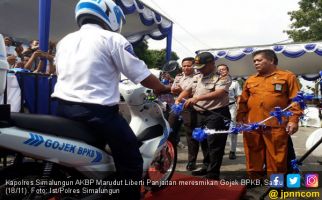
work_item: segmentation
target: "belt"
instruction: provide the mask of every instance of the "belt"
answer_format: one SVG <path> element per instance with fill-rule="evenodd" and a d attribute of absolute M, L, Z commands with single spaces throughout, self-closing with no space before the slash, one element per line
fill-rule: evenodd
<path fill-rule="evenodd" d="M 197 113 L 202 114 L 211 114 L 211 112 L 220 112 L 225 109 L 229 109 L 228 106 L 229 105 L 225 106 L 211 110 L 207 111 L 206 110 L 204 111 L 196 111 Z"/>
<path fill-rule="evenodd" d="M 107 105 L 94 104 L 90 103 L 77 102 L 73 102 L 64 100 L 57 98 L 54 99 L 57 100 L 60 104 L 71 105 L 71 106 L 74 105 L 78 105 L 90 108 L 100 108 L 112 111 L 118 111 L 119 107 L 118 104 L 116 105 L 111 106 Z"/>

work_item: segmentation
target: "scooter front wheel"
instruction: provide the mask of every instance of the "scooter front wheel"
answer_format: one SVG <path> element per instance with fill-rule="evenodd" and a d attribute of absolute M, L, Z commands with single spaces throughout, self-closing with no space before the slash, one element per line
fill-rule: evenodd
<path fill-rule="evenodd" d="M 170 185 L 169 181 L 170 181 L 174 173 L 177 161 L 177 148 L 173 141 L 170 140 L 169 139 L 161 150 L 155 157 L 150 166 L 146 174 L 145 179 L 145 189 L 151 191 L 158 191 L 165 188 L 168 185 Z"/>

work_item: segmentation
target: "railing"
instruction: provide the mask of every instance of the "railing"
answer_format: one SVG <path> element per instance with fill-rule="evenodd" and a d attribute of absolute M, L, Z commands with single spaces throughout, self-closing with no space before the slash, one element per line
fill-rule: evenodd
<path fill-rule="evenodd" d="M 21 104 L 21 108 L 20 112 L 25 112 L 26 107 L 30 113 L 39 114 L 47 114 L 54 115 L 56 114 L 57 102 L 50 97 L 50 96 L 53 91 L 55 83 L 56 85 L 57 77 L 54 75 L 48 75 L 32 73 L 20 72 L 15 73 L 21 92 L 21 98 L 20 100 Z M 4 103 L 6 103 L 8 97 L 7 92 L 7 88 L 4 95 Z"/>

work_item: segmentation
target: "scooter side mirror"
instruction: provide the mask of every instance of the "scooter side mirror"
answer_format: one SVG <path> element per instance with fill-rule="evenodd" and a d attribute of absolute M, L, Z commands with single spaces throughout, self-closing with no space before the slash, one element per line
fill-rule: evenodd
<path fill-rule="evenodd" d="M 170 79 L 172 79 L 176 76 L 179 71 L 179 68 L 180 66 L 178 62 L 174 60 L 171 60 L 163 65 L 162 71 L 159 78 L 160 78 L 161 82 L 165 85 L 169 85 L 170 83 Z M 171 77 L 173 78 L 170 78 Z"/>
<path fill-rule="evenodd" d="M 171 60 L 169 61 L 163 65 L 162 70 L 164 72 L 172 72 L 179 68 L 179 66 L 180 66 L 178 62 L 174 60 Z"/>

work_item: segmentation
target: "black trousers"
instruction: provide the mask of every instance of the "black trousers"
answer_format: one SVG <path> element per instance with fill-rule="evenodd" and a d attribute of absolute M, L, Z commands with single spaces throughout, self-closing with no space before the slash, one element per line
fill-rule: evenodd
<path fill-rule="evenodd" d="M 207 141 L 208 149 L 206 159 L 209 159 L 209 164 L 207 170 L 207 177 L 219 178 L 220 173 L 220 169 L 222 162 L 224 154 L 227 137 L 227 134 L 212 134 L 207 136 Z M 226 120 L 232 119 L 231 118 L 228 105 L 224 107 L 212 110 L 212 112 L 207 111 L 203 112 L 198 112 L 197 117 L 197 127 L 205 127 L 209 129 L 222 130 L 229 130 L 229 120 L 226 124 Z"/>
<path fill-rule="evenodd" d="M 197 113 L 193 108 L 189 108 L 189 109 L 183 111 L 182 114 L 183 121 L 186 137 L 188 148 L 188 162 L 196 162 L 199 150 L 199 146 L 201 146 L 202 152 L 204 157 L 203 162 L 204 166 L 208 166 L 209 160 L 207 157 L 207 153 L 208 149 L 207 141 L 200 142 L 196 140 L 192 137 L 192 133 L 197 124 Z"/>
<path fill-rule="evenodd" d="M 104 140 L 110 146 L 115 164 L 116 170 L 116 178 L 122 180 L 131 180 L 138 181 L 142 179 L 143 165 L 143 160 L 139 149 L 139 145 L 135 135 L 124 118 L 119 115 L 118 110 L 118 106 L 105 106 L 93 104 L 89 104 L 70 102 L 59 100 L 57 111 L 57 115 L 63 117 L 82 122 L 88 125 L 99 138 Z M 120 187 L 120 197 L 117 199 L 140 199 L 140 186 L 123 186 Z"/>

